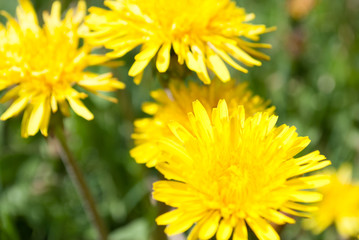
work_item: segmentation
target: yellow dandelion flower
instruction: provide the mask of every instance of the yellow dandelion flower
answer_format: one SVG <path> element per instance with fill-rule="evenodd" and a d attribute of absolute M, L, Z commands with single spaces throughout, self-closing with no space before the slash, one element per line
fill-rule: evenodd
<path fill-rule="evenodd" d="M 233 240 L 248 239 L 246 224 L 250 227 L 260 240 L 273 240 L 281 239 L 270 223 L 281 224 L 296 222 L 288 214 L 302 216 L 313 210 L 313 206 L 304 204 L 320 201 L 322 195 L 315 191 L 307 191 L 326 184 L 330 181 L 325 175 L 302 176 L 305 174 L 323 168 L 331 163 L 317 150 L 301 157 L 295 158 L 311 141 L 306 137 L 298 137 L 295 127 L 289 127 L 285 125 L 275 127 L 277 117 L 264 112 L 260 112 L 246 118 L 243 106 L 238 106 L 237 110 L 230 113 L 225 100 L 220 100 L 217 107 L 213 109 L 210 117 L 202 104 L 198 101 L 193 102 L 193 111 L 188 114 L 190 129 L 177 122 L 172 122 L 168 125 L 176 139 L 164 137 L 158 146 L 163 151 L 165 160 L 158 164 L 157 168 L 162 172 L 167 180 L 159 181 L 154 184 L 153 197 L 157 200 L 165 203 L 175 209 L 156 218 L 158 225 L 168 225 L 165 231 L 168 235 L 177 234 L 185 231 L 194 225 L 187 239 L 192 240 L 200 239 L 207 240 L 215 236 L 217 240 L 226 240 L 233 236 Z"/>
<path fill-rule="evenodd" d="M 135 141 L 136 147 L 130 151 L 132 157 L 139 163 L 146 163 L 147 167 L 152 167 L 156 165 L 161 154 L 156 146 L 159 139 L 163 137 L 174 137 L 167 125 L 171 120 L 175 120 L 185 127 L 189 127 L 190 123 L 187 117 L 187 113 L 192 111 L 192 102 L 199 99 L 204 106 L 207 112 L 211 114 L 212 108 L 215 107 L 220 99 L 225 99 L 229 104 L 230 112 L 238 107 L 238 105 L 244 105 L 248 116 L 260 111 L 266 111 L 270 113 L 274 112 L 275 107 L 268 107 L 269 101 L 264 100 L 247 89 L 247 83 L 236 84 L 234 80 L 224 83 L 216 79 L 209 85 L 200 85 L 190 81 L 188 87 L 183 81 L 175 80 L 170 81 L 168 90 L 161 89 L 150 93 L 157 102 L 145 103 L 143 107 L 144 112 L 153 116 L 150 118 L 139 119 L 134 122 L 135 128 L 135 132 L 132 136 Z"/>
<path fill-rule="evenodd" d="M 336 172 L 330 172 L 331 180 L 330 184 L 318 190 L 323 194 L 323 199 L 318 206 L 318 210 L 314 212 L 313 217 L 303 222 L 305 228 L 312 229 L 313 233 L 319 234 L 332 224 L 335 223 L 337 229 L 340 235 L 345 238 L 359 236 L 359 183 L 352 182 L 352 168 L 348 165 L 344 165 Z"/>
<path fill-rule="evenodd" d="M 114 58 L 121 57 L 138 46 L 142 46 L 140 53 L 135 56 L 135 61 L 128 74 L 135 77 L 135 82 L 139 83 L 144 69 L 156 55 L 156 66 L 159 72 L 166 72 L 169 66 L 172 48 L 180 64 L 186 64 L 189 69 L 196 72 L 203 82 L 210 83 L 210 79 L 207 68 L 211 70 L 223 81 L 230 81 L 230 74 L 225 63 L 242 72 L 248 72 L 243 66 L 239 65 L 237 61 L 249 66 L 260 66 L 261 62 L 254 58 L 269 60 L 268 56 L 260 52 L 255 48 L 270 48 L 271 45 L 252 42 L 259 40 L 261 34 L 274 30 L 263 25 L 256 25 L 248 23 L 255 18 L 254 14 L 247 14 L 244 9 L 236 6 L 235 2 L 228 0 L 195 0 L 177 1 L 155 0 L 105 0 L 105 4 L 110 10 L 94 7 L 90 8 L 90 14 L 86 20 L 86 24 L 92 31 L 88 36 L 94 44 L 103 45 L 107 48 L 113 50 L 107 55 Z"/>
<path fill-rule="evenodd" d="M 19 114 L 25 109 L 22 124 L 22 137 L 35 135 L 40 130 L 46 137 L 51 111 L 56 112 L 59 107 L 63 115 L 68 115 L 69 109 L 68 103 L 76 114 L 88 120 L 93 119 L 93 115 L 80 100 L 88 95 L 73 88 L 77 85 L 96 94 L 101 94 L 96 91 L 111 91 L 124 88 L 124 84 L 114 79 L 110 73 L 100 75 L 83 70 L 88 66 L 103 63 L 109 59 L 104 56 L 90 54 L 92 47 L 86 42 L 80 47 L 79 29 L 83 27 L 83 19 L 86 13 L 86 5 L 84 1 L 79 2 L 76 9 L 70 9 L 66 14 L 63 20 L 61 20 L 61 4 L 57 1 L 53 3 L 51 13 L 43 12 L 44 24 L 43 29 L 39 26 L 37 17 L 30 0 L 19 0 L 20 5 L 17 9 L 17 21 L 5 12 L 0 12 L 9 20 L 6 26 L 0 25 L 0 90 L 8 89 L 6 93 L 0 100 L 3 103 L 13 99 L 12 105 L 1 115 L 1 120 L 6 120 Z M 111 100 L 115 99 L 104 97 Z"/>

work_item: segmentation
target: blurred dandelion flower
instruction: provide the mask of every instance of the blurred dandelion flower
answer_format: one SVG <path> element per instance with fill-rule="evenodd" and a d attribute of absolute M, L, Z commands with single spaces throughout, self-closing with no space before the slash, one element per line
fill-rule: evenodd
<path fill-rule="evenodd" d="M 342 237 L 346 238 L 359 236 L 359 184 L 352 181 L 352 167 L 349 165 L 344 165 L 336 172 L 331 172 L 331 180 L 330 184 L 318 190 L 323 194 L 323 200 L 319 203 L 318 210 L 313 213 L 313 217 L 303 222 L 304 227 L 313 231 L 314 233 L 319 234 L 332 224 L 335 223 L 337 230 Z"/>
<path fill-rule="evenodd" d="M 144 69 L 156 55 L 156 66 L 159 72 L 166 72 L 169 66 L 172 48 L 180 64 L 186 64 L 189 69 L 196 72 L 202 81 L 207 84 L 211 82 L 207 69 L 211 70 L 223 81 L 230 81 L 230 74 L 224 62 L 240 71 L 247 72 L 247 70 L 235 61 L 239 61 L 247 66 L 260 66 L 261 62 L 254 58 L 269 60 L 268 56 L 256 50 L 256 48 L 271 48 L 269 44 L 256 43 L 251 41 L 258 41 L 260 35 L 274 29 L 261 25 L 255 25 L 247 23 L 255 18 L 254 14 L 247 14 L 243 8 L 238 8 L 232 0 L 194 0 L 176 1 L 154 0 L 106 0 L 105 4 L 110 10 L 94 7 L 90 8 L 90 14 L 86 20 L 86 24 L 92 31 L 88 36 L 93 44 L 102 45 L 109 49 L 114 50 L 107 55 L 114 58 L 121 57 L 138 46 L 142 46 L 140 53 L 135 56 L 135 62 L 129 71 L 129 75 L 135 77 L 135 82 L 139 84 Z"/>
<path fill-rule="evenodd" d="M 288 11 L 291 17 L 298 20 L 308 15 L 315 6 L 317 3 L 317 1 L 315 0 L 289 0 L 287 3 L 288 7 Z"/>
<path fill-rule="evenodd" d="M 324 175 L 302 176 L 305 174 L 323 168 L 331 163 L 317 151 L 313 152 L 298 158 L 294 157 L 306 147 L 310 141 L 307 137 L 298 137 L 295 127 L 289 127 L 285 125 L 275 127 L 277 117 L 264 112 L 245 118 L 245 111 L 242 105 L 230 114 L 225 100 L 220 100 L 217 107 L 212 110 L 211 118 L 202 104 L 198 101 L 193 102 L 193 112 L 188 114 L 190 125 L 189 129 L 177 122 L 171 122 L 169 126 L 175 138 L 164 138 L 158 146 L 166 153 L 163 157 L 165 160 L 158 164 L 157 168 L 162 172 L 167 180 L 159 181 L 154 184 L 153 198 L 175 208 L 176 209 L 158 217 L 156 221 L 160 225 L 167 225 L 165 232 L 170 235 L 180 233 L 185 231 L 195 224 L 188 237 L 189 240 L 202 239 L 210 239 L 215 235 L 217 240 L 228 240 L 233 234 L 233 240 L 248 239 L 246 224 L 250 227 L 260 240 L 275 240 L 280 238 L 270 223 L 280 224 L 295 223 L 294 219 L 286 214 L 302 216 L 313 210 L 313 206 L 303 205 L 321 200 L 322 195 L 317 192 L 308 190 L 327 184 L 330 180 Z"/>
<path fill-rule="evenodd" d="M 268 107 L 269 101 L 264 100 L 247 89 L 247 83 L 236 84 L 234 80 L 224 83 L 216 79 L 209 85 L 200 85 L 190 81 L 188 87 L 183 81 L 177 80 L 170 81 L 168 90 L 161 89 L 150 93 L 157 102 L 150 102 L 143 104 L 143 111 L 152 116 L 151 118 L 147 118 L 139 119 L 134 122 L 135 128 L 135 132 L 132 136 L 135 141 L 136 147 L 130 151 L 132 157 L 139 163 L 146 163 L 147 167 L 152 167 L 156 165 L 160 157 L 161 153 L 157 147 L 157 141 L 163 137 L 173 138 L 174 137 L 167 125 L 171 120 L 175 120 L 187 128 L 191 127 L 187 115 L 187 113 L 192 111 L 192 102 L 198 99 L 204 106 L 207 112 L 211 114 L 212 108 L 215 107 L 220 99 L 225 99 L 229 104 L 230 112 L 235 109 L 239 104 L 244 106 L 248 116 L 260 111 L 266 111 L 271 114 L 274 112 L 275 107 Z"/>
<path fill-rule="evenodd" d="M 25 109 L 21 129 L 23 137 L 35 135 L 39 130 L 47 137 L 48 125 L 51 112 L 56 112 L 59 105 L 61 112 L 65 115 L 69 114 L 69 104 L 76 114 L 88 120 L 93 119 L 93 115 L 84 105 L 81 100 L 88 95 L 73 88 L 76 84 L 89 91 L 101 95 L 96 91 L 111 91 L 124 88 L 124 84 L 113 78 L 111 73 L 99 74 L 84 71 L 85 67 L 103 63 L 109 59 L 104 56 L 90 54 L 92 47 L 86 42 L 80 47 L 79 29 L 83 26 L 82 22 L 86 12 L 86 5 L 84 1 L 80 1 L 76 9 L 70 9 L 66 14 L 63 20 L 61 20 L 61 5 L 58 1 L 53 3 L 51 13 L 43 13 L 44 25 L 43 29 L 39 26 L 37 17 L 30 0 L 20 0 L 20 5 L 17 9 L 17 21 L 5 12 L 0 12 L 9 20 L 6 26 L 0 25 L 0 90 L 7 89 L 7 93 L 0 99 L 1 103 L 14 100 L 10 107 L 2 115 L 0 120 L 6 120 L 17 115 Z M 116 100 L 103 96 L 109 100 Z"/>

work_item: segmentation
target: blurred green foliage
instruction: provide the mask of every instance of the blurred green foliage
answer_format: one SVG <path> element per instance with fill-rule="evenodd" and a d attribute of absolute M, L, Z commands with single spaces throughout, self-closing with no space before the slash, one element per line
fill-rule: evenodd
<path fill-rule="evenodd" d="M 233 71 L 232 76 L 241 81 L 248 81 L 253 91 L 265 98 L 271 99 L 279 118 L 279 122 L 297 126 L 299 134 L 309 136 L 312 142 L 307 151 L 318 149 L 332 161 L 335 168 L 343 162 L 351 162 L 356 170 L 354 174 L 358 179 L 359 159 L 359 29 L 359 0 L 326 1 L 322 0 L 302 1 L 315 3 L 302 17 L 295 19 L 291 13 L 294 1 L 262 0 L 251 1 L 239 0 L 239 5 L 256 14 L 255 23 L 263 23 L 269 26 L 277 26 L 277 31 L 265 35 L 261 41 L 273 44 L 273 49 L 265 51 L 273 59 L 260 67 L 252 68 L 247 75 Z M 88 122 L 74 114 L 65 121 L 70 146 L 98 204 L 98 208 L 110 231 L 110 240 L 150 240 L 156 230 L 154 219 L 158 214 L 157 204 L 151 199 L 151 183 L 160 177 L 154 170 L 137 164 L 129 157 L 129 150 L 133 145 L 131 138 L 133 119 L 145 116 L 140 109 L 142 103 L 150 99 L 149 92 L 160 86 L 149 70 L 140 86 L 134 85 L 126 73 L 133 62 L 134 51 L 125 57 L 126 66 L 113 70 L 118 78 L 126 83 L 126 89 L 117 93 L 119 103 L 115 104 L 90 96 L 86 103 L 96 117 L 93 121 Z M 0 239 L 8 240 L 29 239 L 34 240 L 95 239 L 96 235 L 83 210 L 78 196 L 66 173 L 64 166 L 55 153 L 51 139 L 45 139 L 40 135 L 27 139 L 20 138 L 20 117 L 0 123 Z M 317 237 L 302 229 L 299 221 L 297 225 L 285 226 L 281 234 L 284 240 L 297 239 L 301 240 L 314 239 L 339 239 L 333 227 Z M 14 15 L 17 1 L 0 0 L 0 8 Z M 44 10 L 49 10 L 52 1 L 44 0 L 32 0 L 39 14 Z M 87 1 L 89 6 L 102 6 L 102 0 Z M 71 0 L 62 0 L 64 9 L 72 4 Z M 100 72 L 106 70 L 99 67 L 93 70 Z M 0 104 L 0 113 L 7 107 Z"/>

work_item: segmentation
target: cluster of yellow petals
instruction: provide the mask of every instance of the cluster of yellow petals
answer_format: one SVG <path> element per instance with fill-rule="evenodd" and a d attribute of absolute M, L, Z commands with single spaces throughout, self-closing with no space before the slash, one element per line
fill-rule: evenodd
<path fill-rule="evenodd" d="M 261 62 L 254 58 L 269 59 L 267 55 L 260 52 L 255 48 L 270 48 L 270 45 L 252 42 L 259 40 L 261 34 L 273 30 L 273 28 L 267 28 L 263 25 L 256 25 L 248 23 L 255 18 L 254 14 L 247 14 L 244 9 L 236 6 L 235 2 L 228 0 L 184 0 L 178 1 L 156 0 L 105 0 L 105 4 L 110 10 L 94 7 L 90 8 L 90 14 L 86 20 L 86 24 L 92 32 L 87 36 L 93 44 L 102 45 L 113 51 L 106 55 L 113 58 L 121 57 L 138 46 L 142 46 L 140 53 L 135 56 L 135 61 L 128 74 L 135 77 L 135 82 L 139 83 L 142 77 L 143 70 L 156 55 L 156 66 L 159 72 L 166 72 L 170 64 L 171 58 L 171 49 L 175 53 L 180 64 L 186 64 L 189 69 L 195 72 L 203 82 L 209 84 L 211 80 L 208 69 L 215 73 L 223 81 L 230 81 L 230 74 L 225 63 L 242 72 L 247 72 L 246 68 L 237 63 L 240 62 L 247 66 L 260 66 Z"/>
<path fill-rule="evenodd" d="M 305 221 L 304 223 L 304 227 L 312 230 L 314 233 L 319 234 L 334 223 L 339 234 L 344 238 L 355 237 L 359 237 L 359 182 L 354 182 L 352 179 L 352 167 L 344 163 L 337 172 L 333 171 L 329 172 L 331 179 L 330 184 L 317 190 L 323 194 L 323 200 L 318 205 L 318 210 L 314 212 L 312 218 Z"/>
<path fill-rule="evenodd" d="M 69 115 L 69 104 L 75 113 L 89 120 L 93 118 L 92 114 L 84 105 L 81 100 L 88 95 L 73 88 L 76 84 L 89 91 L 98 94 L 97 91 L 111 91 L 124 88 L 124 84 L 113 78 L 111 73 L 98 74 L 83 70 L 89 66 L 103 63 L 109 59 L 104 56 L 91 54 L 92 47 L 86 41 L 80 46 L 79 32 L 83 26 L 83 19 L 86 13 L 86 5 L 84 1 L 79 2 L 76 9 L 70 9 L 61 21 L 61 4 L 57 1 L 53 3 L 51 13 L 44 12 L 43 16 L 44 24 L 43 29 L 39 26 L 37 17 L 30 0 L 19 0 L 20 4 L 17 9 L 17 20 L 5 12 L 1 13 L 8 19 L 6 26 L 0 25 L 0 90 L 8 90 L 0 100 L 1 104 L 13 99 L 12 105 L 1 115 L 1 121 L 15 116 L 25 110 L 22 122 L 22 137 L 33 136 L 40 130 L 46 137 L 51 113 L 56 112 L 59 107 L 63 115 Z"/>
<path fill-rule="evenodd" d="M 280 224 L 295 223 L 294 219 L 288 215 L 307 216 L 308 212 L 315 210 L 313 206 L 306 204 L 321 201 L 322 195 L 315 191 L 308 191 L 326 184 L 330 181 L 326 175 L 302 176 L 305 174 L 325 167 L 331 163 L 316 151 L 300 157 L 294 157 L 299 153 L 309 144 L 310 140 L 306 137 L 299 137 L 295 128 L 284 125 L 276 127 L 277 117 L 266 112 L 259 112 L 252 116 L 245 118 L 245 110 L 243 106 L 237 106 L 236 110 L 229 111 L 226 101 L 220 100 L 217 107 L 213 109 L 210 116 L 200 101 L 193 102 L 193 111 L 187 115 L 191 126 L 187 127 L 176 121 L 168 123 L 174 138 L 163 138 L 157 145 L 164 153 L 161 160 L 156 166 L 167 180 L 157 181 L 154 185 L 153 197 L 157 200 L 165 203 L 175 209 L 158 217 L 156 222 L 161 225 L 168 225 L 165 230 L 168 235 L 176 234 L 186 231 L 194 225 L 187 239 L 192 240 L 208 240 L 215 236 L 217 240 L 227 240 L 232 236 L 233 240 L 239 240 L 248 239 L 247 224 L 260 240 L 272 240 L 281 239 L 270 223 Z"/>
<path fill-rule="evenodd" d="M 153 117 L 147 118 L 139 119 L 134 122 L 135 132 L 132 136 L 135 141 L 136 147 L 130 151 L 132 157 L 139 163 L 145 163 L 149 167 L 155 166 L 161 157 L 161 153 L 157 147 L 157 142 L 164 137 L 171 138 L 173 135 L 167 126 L 170 121 L 174 119 L 187 128 L 191 125 L 186 114 L 192 110 L 192 102 L 199 99 L 210 115 L 212 110 L 217 104 L 220 99 L 225 99 L 229 104 L 230 111 L 237 108 L 239 104 L 244 106 L 249 117 L 259 111 L 265 111 L 271 114 L 274 112 L 275 107 L 268 107 L 269 101 L 264 100 L 247 89 L 247 83 L 243 83 L 237 84 L 234 80 L 224 83 L 218 79 L 214 79 L 210 85 L 198 84 L 192 81 L 188 83 L 188 87 L 182 80 L 172 80 L 169 84 L 169 90 L 160 89 L 152 92 L 151 95 L 157 102 L 148 102 L 143 104 L 143 111 Z"/>
<path fill-rule="evenodd" d="M 158 169 L 168 179 L 154 183 L 154 198 L 176 209 L 157 217 L 157 224 L 168 225 L 165 232 L 170 235 L 184 232 L 194 226 L 187 240 L 208 240 L 215 236 L 219 240 L 239 240 L 248 239 L 247 224 L 260 240 L 277 240 L 279 236 L 271 225 L 296 222 L 290 215 L 306 216 L 317 208 L 309 204 L 322 200 L 322 195 L 315 191 L 307 191 L 328 184 L 329 180 L 326 175 L 303 176 L 306 174 L 325 167 L 331 163 L 317 151 L 296 157 L 311 141 L 306 137 L 299 137 L 295 128 L 284 125 L 276 127 L 277 117 L 273 115 L 274 107 L 248 90 L 245 83 L 237 84 L 231 79 L 227 64 L 242 72 L 248 72 L 239 62 L 247 66 L 260 66 L 261 62 L 255 58 L 270 59 L 256 48 L 271 48 L 268 44 L 255 43 L 262 34 L 272 30 L 262 25 L 249 24 L 255 14 L 248 14 L 231 0 L 190 0 L 176 1 L 154 0 L 104 0 L 109 10 L 92 7 L 84 25 L 86 6 L 85 1 L 79 1 L 77 8 L 69 10 L 61 20 L 61 2 L 54 2 L 50 13 L 43 13 L 44 26 L 40 27 L 34 9 L 29 0 L 20 0 L 16 19 L 2 11 L 7 20 L 7 25 L 0 25 L 0 91 L 5 90 L 0 102 L 12 101 L 11 105 L 1 116 L 1 120 L 6 120 L 24 111 L 21 130 L 23 137 L 33 136 L 39 131 L 47 137 L 51 114 L 60 110 L 66 117 L 70 110 L 90 121 L 94 116 L 81 101 L 88 95 L 73 88 L 77 86 L 99 95 L 99 91 L 112 91 L 124 88 L 124 84 L 113 77 L 111 73 L 97 74 L 84 70 L 89 66 L 102 64 L 111 59 L 121 57 L 138 46 L 142 46 L 129 72 L 139 84 L 144 70 L 151 60 L 156 57 L 156 69 L 162 73 L 167 71 L 175 53 L 179 64 L 183 64 L 196 73 L 205 84 L 211 83 L 211 71 L 217 76 L 210 85 L 201 85 L 191 82 L 187 85 L 181 80 L 170 80 L 169 89 L 156 90 L 151 93 L 156 102 L 143 104 L 143 110 L 153 117 L 136 120 L 134 138 L 137 146 L 130 152 L 136 161 Z M 341 235 L 352 235 L 353 229 L 359 229 L 359 206 L 354 213 L 352 206 L 359 203 L 358 186 L 342 183 L 333 176 L 331 187 L 322 188 L 325 198 L 316 216 L 318 233 L 335 220 Z M 102 45 L 111 50 L 106 56 L 91 54 L 93 47 Z M 342 199 L 345 193 L 346 203 L 338 206 L 337 199 L 329 196 L 340 195 Z M 112 102 L 116 99 L 103 96 Z"/>

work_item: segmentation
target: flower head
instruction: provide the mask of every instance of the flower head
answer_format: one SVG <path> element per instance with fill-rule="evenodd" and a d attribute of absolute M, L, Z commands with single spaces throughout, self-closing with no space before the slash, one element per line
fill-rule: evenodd
<path fill-rule="evenodd" d="M 352 169 L 350 165 L 342 165 L 338 172 L 330 171 L 331 180 L 330 184 L 319 189 L 319 190 L 323 195 L 323 199 L 318 206 L 318 210 L 313 213 L 313 217 L 311 219 L 307 219 L 304 223 L 304 227 L 312 229 L 314 233 L 319 234 L 332 224 L 335 223 L 337 229 L 340 235 L 345 238 L 359 236 L 359 183 L 352 182 Z"/>
<path fill-rule="evenodd" d="M 257 113 L 253 116 L 246 118 L 243 106 L 238 106 L 237 110 L 230 113 L 225 100 L 220 100 L 217 107 L 213 109 L 210 117 L 202 104 L 198 101 L 193 102 L 193 112 L 189 113 L 190 128 L 186 127 L 177 122 L 171 122 L 169 126 L 175 138 L 164 138 L 159 144 L 165 153 L 162 157 L 166 159 L 156 166 L 164 175 L 167 180 L 159 181 L 154 184 L 153 196 L 156 200 L 164 202 L 176 209 L 157 217 L 157 223 L 161 225 L 168 225 L 165 231 L 169 235 L 184 232 L 195 224 L 188 238 L 189 240 L 202 239 L 210 239 L 215 235 L 217 240 L 227 240 L 233 235 L 233 240 L 248 239 L 246 223 L 250 227 L 260 240 L 275 240 L 280 238 L 270 223 L 280 224 L 289 223 L 294 223 L 294 219 L 286 214 L 303 215 L 314 208 L 302 203 L 312 203 L 320 200 L 322 195 L 317 192 L 308 190 L 327 184 L 329 179 L 324 175 L 304 176 L 302 175 L 330 165 L 330 161 L 316 151 L 298 158 L 294 157 L 309 144 L 310 140 L 306 137 L 298 137 L 295 127 L 289 127 L 285 125 L 275 127 L 277 117 L 266 113 Z"/>
<path fill-rule="evenodd" d="M 108 56 L 116 58 L 124 55 L 138 46 L 142 46 L 140 53 L 136 55 L 135 61 L 129 72 L 129 76 L 135 76 L 135 82 L 139 83 L 143 71 L 152 58 L 156 56 L 156 66 L 159 72 L 166 72 L 169 66 L 172 48 L 180 64 L 186 64 L 189 69 L 196 72 L 203 82 L 210 83 L 210 79 L 207 68 L 211 70 L 223 81 L 229 81 L 230 75 L 224 61 L 239 71 L 246 72 L 248 71 L 235 61 L 239 61 L 247 66 L 260 66 L 261 62 L 254 58 L 269 59 L 269 57 L 259 52 L 255 48 L 271 48 L 269 44 L 254 43 L 246 40 L 258 41 L 260 35 L 272 30 L 267 28 L 263 25 L 255 25 L 247 23 L 255 18 L 254 14 L 247 14 L 243 8 L 238 8 L 232 0 L 189 0 L 177 1 L 155 0 L 105 0 L 105 4 L 110 10 L 94 7 L 90 8 L 90 14 L 86 21 L 87 26 L 93 31 L 88 36 L 93 44 L 103 45 L 107 48 L 113 50 Z"/>
<path fill-rule="evenodd" d="M 84 1 L 80 1 L 76 9 L 70 9 L 62 21 L 60 17 L 61 13 L 61 2 L 53 2 L 51 13 L 43 13 L 44 25 L 42 29 L 39 25 L 35 11 L 29 0 L 19 0 L 20 5 L 17 9 L 17 21 L 5 12 L 1 12 L 9 20 L 6 26 L 0 25 L 0 90 L 8 89 L 7 93 L 0 99 L 2 103 L 10 100 L 14 100 L 10 107 L 2 114 L 1 121 L 17 115 L 25 109 L 22 124 L 22 137 L 34 135 L 40 130 L 46 137 L 51 111 L 56 112 L 59 107 L 63 115 L 68 115 L 69 109 L 68 103 L 75 113 L 88 120 L 93 118 L 92 114 L 84 105 L 81 100 L 88 95 L 73 88 L 76 84 L 91 92 L 98 94 L 97 91 L 111 91 L 124 88 L 124 84 L 113 78 L 110 72 L 101 75 L 83 70 L 89 66 L 106 62 L 108 57 L 90 54 L 92 48 L 86 41 L 80 47 L 79 29 L 83 26 L 82 22 L 86 12 L 86 5 Z"/>
<path fill-rule="evenodd" d="M 135 132 L 132 136 L 135 140 L 136 147 L 130 151 L 132 156 L 138 163 L 145 163 L 149 167 L 155 166 L 158 162 L 159 158 L 162 153 L 157 146 L 158 140 L 164 137 L 170 138 L 174 137 L 167 125 L 170 121 L 175 120 L 187 128 L 191 125 L 186 114 L 192 110 L 192 102 L 199 99 L 208 113 L 211 114 L 212 108 L 215 107 L 220 99 L 225 99 L 229 104 L 229 111 L 235 110 L 239 104 L 245 107 L 248 117 L 260 111 L 266 111 L 273 114 L 275 107 L 268 107 L 269 101 L 264 100 L 247 89 L 247 83 L 236 84 L 234 80 L 224 83 L 216 79 L 209 85 L 200 85 L 190 81 L 188 86 L 182 81 L 174 80 L 170 81 L 169 88 L 167 91 L 162 89 L 150 93 L 157 102 L 145 103 L 142 110 L 147 113 L 154 116 L 150 118 L 139 119 L 135 121 Z"/>

